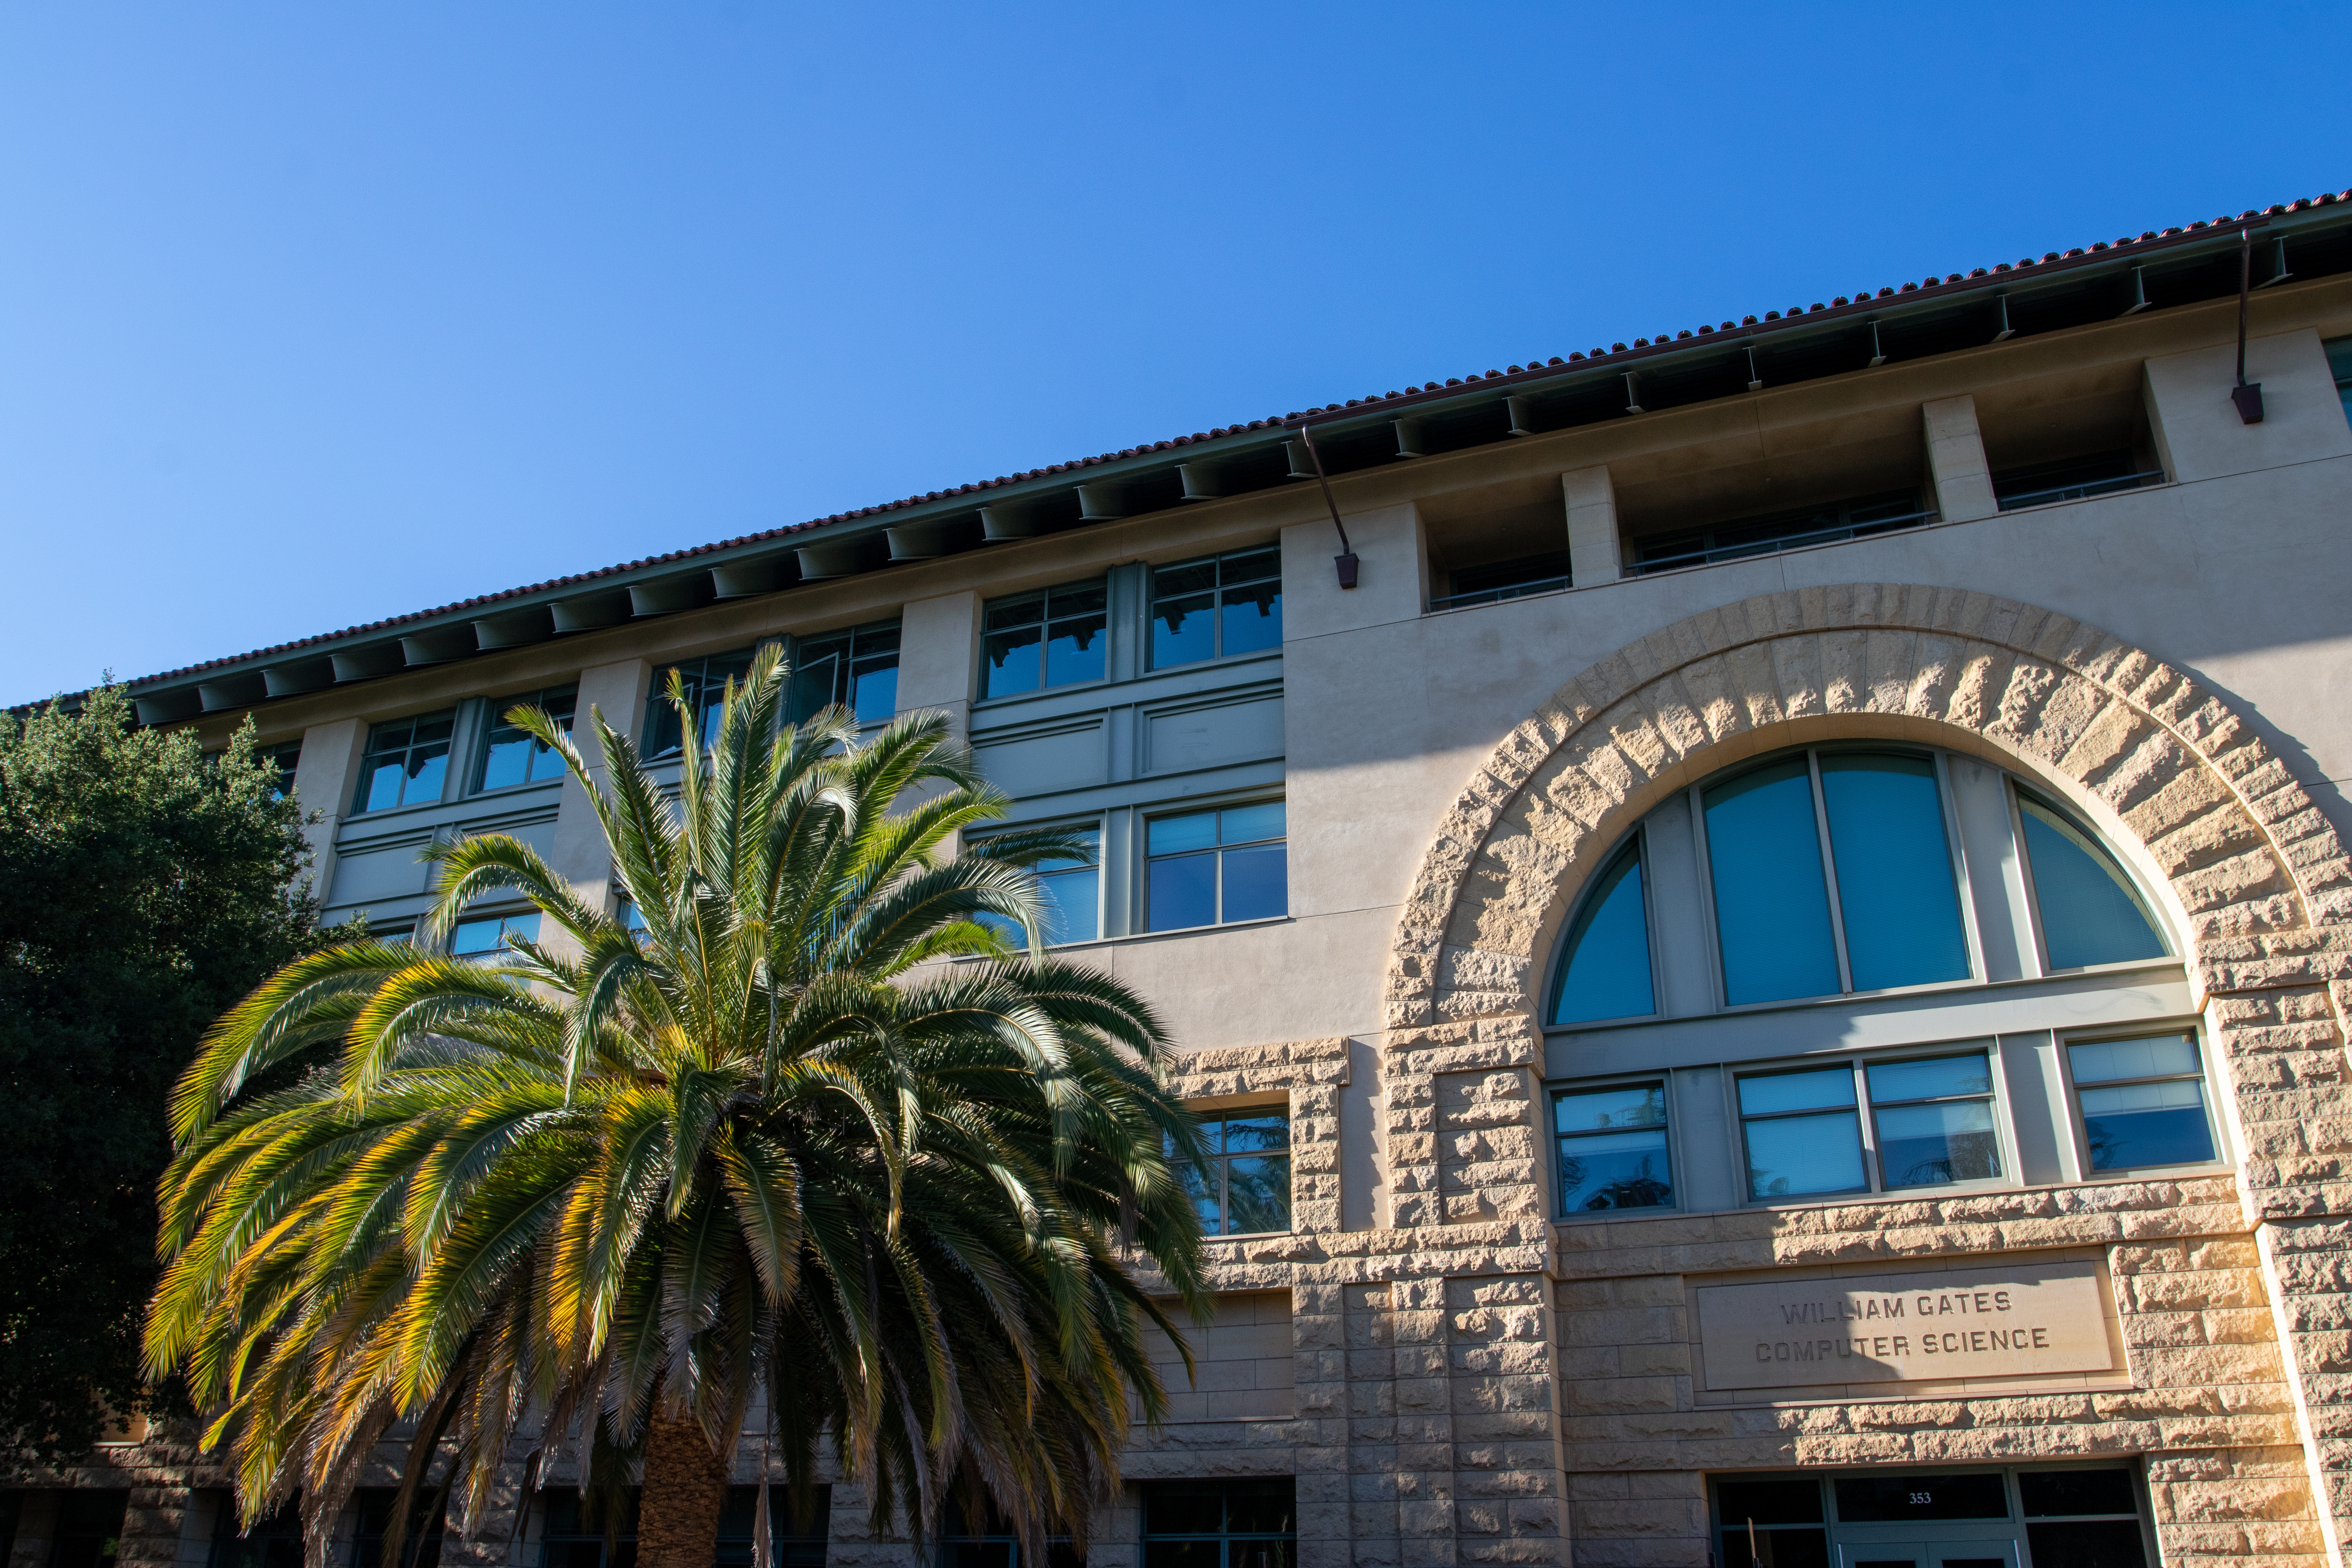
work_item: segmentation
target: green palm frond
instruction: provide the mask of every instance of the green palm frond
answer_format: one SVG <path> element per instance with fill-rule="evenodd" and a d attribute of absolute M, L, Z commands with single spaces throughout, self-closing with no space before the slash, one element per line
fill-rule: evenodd
<path fill-rule="evenodd" d="M 520 840 L 493 833 L 436 848 L 437 895 L 418 946 L 354 942 L 291 963 L 220 1019 L 176 1089 L 146 1356 L 158 1377 L 178 1372 L 209 1409 L 208 1444 L 227 1447 L 248 1519 L 299 1493 L 308 1512 L 341 1505 L 370 1447 L 402 1420 L 415 1423 L 415 1456 L 456 1452 L 455 1507 L 477 1519 L 513 1441 L 581 1454 L 589 1488 L 615 1487 L 656 1420 L 688 1420 L 715 1446 L 730 1445 L 761 1398 L 793 1495 L 805 1500 L 826 1442 L 883 1522 L 926 1533 L 951 1498 L 991 1498 L 1034 1542 L 1052 1529 L 1079 1540 L 1115 1478 L 1131 1403 L 1153 1422 L 1168 1409 L 1147 1345 L 1207 1309 L 1199 1225 L 1178 1173 L 1202 1152 L 1192 1123 L 1162 1086 L 1170 1047 L 1151 1008 L 1108 976 L 1042 955 L 1037 865 L 1084 852 L 1068 832 L 1016 830 L 954 847 L 1007 808 L 936 713 L 902 718 L 866 742 L 841 709 L 781 725 L 785 670 L 771 649 L 725 695 L 708 745 L 677 684 L 684 753 L 673 790 L 593 708 L 593 766 L 558 721 L 534 708 L 507 717 L 562 756 L 607 837 L 614 881 L 643 920 L 635 932 Z M 476 963 L 437 951 L 467 907 L 488 894 L 520 896 L 541 913 L 541 937 Z M 251 1093 L 259 1074 L 322 1045 L 335 1060 L 288 1088 Z M 1134 1268 L 1151 1268 L 1176 1303 L 1145 1292 Z"/>

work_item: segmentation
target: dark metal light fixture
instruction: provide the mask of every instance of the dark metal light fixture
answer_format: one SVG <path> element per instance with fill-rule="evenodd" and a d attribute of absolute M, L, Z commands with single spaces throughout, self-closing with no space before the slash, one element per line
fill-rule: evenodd
<path fill-rule="evenodd" d="M 1351 547 L 1315 443 L 1310 425 L 1301 424 L 1299 429 L 1342 546 L 1342 552 L 1335 558 L 1339 584 L 1342 590 L 1352 590 L 1358 585 L 1359 558 Z"/>
<path fill-rule="evenodd" d="M 2245 377 L 2245 362 L 2251 284 L 2251 227 L 2242 227 L 2242 268 L 2236 375 L 2236 384 L 2231 390 L 2231 397 L 2243 424 L 2250 425 L 2262 422 L 2264 416 L 2261 384 L 2248 384 Z"/>

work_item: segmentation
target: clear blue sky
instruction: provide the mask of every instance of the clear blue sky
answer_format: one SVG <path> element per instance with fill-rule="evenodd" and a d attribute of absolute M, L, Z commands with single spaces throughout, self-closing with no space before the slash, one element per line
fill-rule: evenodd
<path fill-rule="evenodd" d="M 8 590 L 0 620 L 0 702 L 147 673 L 523 583 L 1181 432 L 2352 186 L 2344 84 L 2352 9 L 2341 4 L 1816 7 L 1557 5 L 820 6 L 753 4 L 171 5 L 10 4 L 0 34 L 0 513 Z"/>

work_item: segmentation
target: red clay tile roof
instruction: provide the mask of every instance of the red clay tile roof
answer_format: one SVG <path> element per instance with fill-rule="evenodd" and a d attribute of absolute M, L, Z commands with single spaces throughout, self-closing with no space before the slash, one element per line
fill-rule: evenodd
<path fill-rule="evenodd" d="M 1183 448 L 1230 436 L 1302 423 L 1318 415 L 1338 414 L 1440 394 L 1474 384 L 1642 354 L 1673 344 L 1880 300 L 1970 284 L 1984 279 L 2103 253 L 2118 252 L 2196 233 L 2227 229 L 2267 216 L 2352 202 L 2352 189 L 2141 234 L 1943 275 L 1819 301 L 1668 332 L 1542 359 L 1531 356 L 1525 363 L 1359 397 L 1280 416 L 1270 416 L 926 493 L 467 599 L 136 679 L 127 684 L 142 687 L 477 608 L 486 608 L 544 591 L 583 585 L 642 568 L 667 564 L 961 496 L 983 497 L 1000 488 L 1086 469 L 1158 451 Z"/>

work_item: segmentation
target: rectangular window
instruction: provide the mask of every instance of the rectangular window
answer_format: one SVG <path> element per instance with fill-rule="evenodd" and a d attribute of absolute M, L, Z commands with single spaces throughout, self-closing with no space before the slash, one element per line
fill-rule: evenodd
<path fill-rule="evenodd" d="M 2003 1175 L 1990 1055 L 1979 1051 L 1866 1065 L 1859 1089 L 1853 1062 L 1742 1076 L 1737 1085 L 1751 1201 L 1997 1180 Z M 1864 1093 L 1874 1135 L 1873 1151 L 1864 1147 Z M 1866 1153 L 1875 1152 L 1875 1180 Z"/>
<path fill-rule="evenodd" d="M 297 740 L 274 746 L 261 748 L 257 753 L 258 759 L 276 768 L 278 778 L 275 793 L 279 799 L 293 795 L 303 742 Z"/>
<path fill-rule="evenodd" d="M 748 648 L 687 661 L 656 671 L 649 698 L 644 756 L 650 761 L 682 752 L 683 745 L 680 713 L 667 695 L 673 669 L 680 676 L 700 747 L 707 750 L 715 740 L 724 691 L 730 680 L 740 686 L 747 678 L 754 650 Z"/>
<path fill-rule="evenodd" d="M 1034 868 L 1045 908 L 1044 940 L 1048 946 L 1091 941 L 1101 935 L 1099 827 L 1069 828 L 1083 840 L 1078 857 L 1044 860 Z M 1016 945 L 1025 944 L 1025 935 L 1010 921 L 982 916 L 984 922 L 999 930 Z M 985 848 L 984 838 L 974 847 Z"/>
<path fill-rule="evenodd" d="M 2348 419 L 2352 417 L 2352 338 L 2342 338 L 2327 342 L 2325 346 L 2332 376 Z"/>
<path fill-rule="evenodd" d="M 585 1499 L 575 1489 L 565 1486 L 540 1493 L 544 1522 L 541 1536 L 541 1568 L 635 1568 L 639 1488 L 627 1488 L 618 1519 L 606 1519 L 603 1510 L 613 1505 L 593 1494 Z"/>
<path fill-rule="evenodd" d="M 301 1568 L 303 1558 L 301 1522 L 298 1505 L 289 1502 L 276 1513 L 242 1531 L 234 1501 L 224 1497 L 207 1568 Z"/>
<path fill-rule="evenodd" d="M 2143 1568 L 2147 1562 L 2137 1487 L 2129 1469 L 2109 1468 L 2018 1472 L 2016 1478 L 2030 1550 L 2036 1564 L 2074 1563 L 2084 1568 Z"/>
<path fill-rule="evenodd" d="M 773 1568 L 824 1568 L 829 1534 L 831 1487 L 820 1485 L 812 1489 L 815 1495 L 805 1522 L 794 1518 L 789 1488 L 772 1484 L 769 1500 L 770 1536 Z M 718 1525 L 714 1568 L 749 1568 L 753 1562 L 759 1492 L 756 1486 L 730 1486 Z"/>
<path fill-rule="evenodd" d="M 1289 1118 L 1286 1110 L 1265 1110 L 1212 1114 L 1201 1118 L 1201 1131 L 1206 1148 L 1205 1169 L 1182 1164 L 1178 1172 L 1200 1213 L 1203 1233 L 1212 1236 L 1282 1232 L 1290 1229 Z"/>
<path fill-rule="evenodd" d="M 451 955 L 461 959 L 492 963 L 504 955 L 511 941 L 537 942 L 541 917 L 537 910 L 462 919 L 454 929 L 451 940 Z"/>
<path fill-rule="evenodd" d="M 1284 804 L 1278 800 L 1150 819 L 1147 826 L 1147 930 L 1158 931 L 1276 917 L 1286 914 L 1286 852 Z"/>
<path fill-rule="evenodd" d="M 2216 1146 L 2205 1098 L 2201 1067 L 2195 1036 L 2187 1033 L 2143 1038 L 2069 1044 L 2068 1058 L 2090 1170 L 2101 1172 L 2154 1166 L 2210 1163 L 2216 1159 Z"/>
<path fill-rule="evenodd" d="M 568 735 L 572 731 L 577 688 L 566 685 L 500 700 L 492 704 L 491 724 L 476 786 L 477 791 L 489 791 L 551 780 L 562 774 L 563 763 L 554 752 L 505 717 L 517 707 L 536 707 L 547 712 Z"/>
<path fill-rule="evenodd" d="M 396 1488 L 360 1488 L 353 1496 L 357 1520 L 350 1563 L 352 1568 L 386 1568 L 383 1547 L 398 1495 Z M 446 1526 L 446 1498 L 442 1506 L 430 1506 L 430 1495 L 417 1498 L 405 1530 L 398 1560 L 399 1568 L 438 1568 Z"/>
<path fill-rule="evenodd" d="M 1653 1082 L 1560 1093 L 1553 1100 L 1560 1178 L 1561 1213 L 1568 1215 L 1630 1208 L 1669 1206 L 1674 1203 L 1664 1084 Z"/>
<path fill-rule="evenodd" d="M 959 1501 L 950 1500 L 942 1513 L 937 1559 L 940 1568 L 1024 1568 L 1020 1543 L 1010 1521 L 990 1501 L 979 1518 L 966 1512 Z M 1074 1550 L 1066 1537 L 1049 1536 L 1046 1542 L 1045 1568 L 1083 1568 L 1084 1558 Z"/>
<path fill-rule="evenodd" d="M 789 720 L 803 722 L 828 706 L 848 707 L 860 726 L 888 721 L 896 712 L 901 623 L 894 620 L 795 641 L 793 658 L 792 689 Z"/>
<path fill-rule="evenodd" d="M 1151 667 L 1155 669 L 1278 647 L 1282 639 L 1279 548 L 1265 548 L 1202 559 L 1154 569 L 1151 590 Z"/>
<path fill-rule="evenodd" d="M 354 812 L 364 813 L 439 801 L 442 795 L 457 713 L 453 707 L 372 727 L 362 764 L 360 788 Z"/>
<path fill-rule="evenodd" d="M 1108 583 L 1102 578 L 991 601 L 983 608 L 982 700 L 1103 679 L 1107 674 Z"/>
<path fill-rule="evenodd" d="M 1162 1482 L 1147 1485 L 1144 1499 L 1142 1568 L 1294 1568 L 1298 1557 L 1295 1479 L 1286 1477 L 1251 1480 Z"/>

